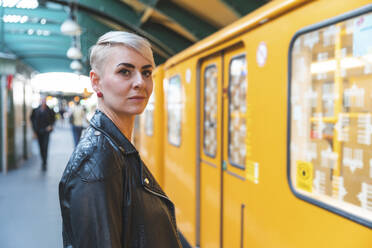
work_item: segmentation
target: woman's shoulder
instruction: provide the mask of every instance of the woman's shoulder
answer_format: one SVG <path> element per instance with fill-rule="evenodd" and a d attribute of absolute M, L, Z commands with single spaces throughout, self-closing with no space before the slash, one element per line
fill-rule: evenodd
<path fill-rule="evenodd" d="M 67 172 L 76 176 L 79 176 L 82 180 L 87 182 L 103 180 L 116 174 L 121 171 L 122 159 L 120 155 L 105 136 L 100 132 L 91 127 L 89 127 L 82 138 L 71 156 L 66 168 Z"/>

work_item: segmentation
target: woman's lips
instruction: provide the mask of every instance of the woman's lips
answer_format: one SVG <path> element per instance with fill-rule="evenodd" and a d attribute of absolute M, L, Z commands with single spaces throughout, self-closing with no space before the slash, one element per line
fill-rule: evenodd
<path fill-rule="evenodd" d="M 130 97 L 129 100 L 136 101 L 137 102 L 141 102 L 145 100 L 146 98 L 147 97 L 139 96 L 133 96 L 135 97 Z"/>

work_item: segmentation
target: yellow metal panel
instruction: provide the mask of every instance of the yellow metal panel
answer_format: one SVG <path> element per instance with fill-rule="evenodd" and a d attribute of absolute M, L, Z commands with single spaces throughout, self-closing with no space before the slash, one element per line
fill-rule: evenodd
<path fill-rule="evenodd" d="M 190 60 L 180 64 L 176 67 L 165 71 L 164 96 L 166 106 L 168 80 L 175 75 L 179 75 L 181 79 L 182 89 L 182 99 L 183 103 L 182 107 L 181 144 L 179 147 L 173 145 L 169 143 L 167 125 L 168 120 L 167 107 L 164 108 L 165 113 L 164 124 L 164 167 L 164 186 L 166 191 L 176 206 L 176 211 L 177 223 L 179 228 L 190 243 L 195 245 L 196 235 L 195 231 L 196 225 L 196 145 L 196 120 L 195 122 L 197 108 L 196 93 L 196 60 Z M 189 82 L 186 81 L 189 77 Z"/>
<path fill-rule="evenodd" d="M 163 167 L 164 159 L 163 153 L 164 151 L 164 113 L 163 109 L 164 105 L 163 84 L 164 72 L 162 64 L 156 68 L 153 73 L 154 87 L 153 93 L 155 98 L 155 103 L 153 127 L 153 135 L 151 136 L 146 135 L 145 128 L 145 116 L 144 112 L 140 117 L 141 127 L 140 136 L 139 149 L 141 152 L 141 157 L 150 170 L 157 180 L 159 184 L 163 187 L 163 182 L 164 174 L 163 176 L 164 165 Z"/>
<path fill-rule="evenodd" d="M 251 159 L 259 162 L 260 176 L 258 185 L 246 184 L 240 188 L 241 196 L 247 203 L 245 213 L 250 217 L 246 219 L 244 247 L 284 247 L 288 248 L 341 247 L 369 247 L 372 243 L 371 230 L 361 225 L 309 203 L 295 197 L 288 186 L 286 165 L 287 117 L 287 94 L 288 50 L 291 38 L 300 29 L 308 25 L 317 23 L 370 3 L 369 1 L 315 1 L 292 11 L 242 36 L 245 43 L 248 62 L 249 101 L 252 105 L 252 155 Z M 257 48 L 262 41 L 266 42 L 268 54 L 266 64 L 261 68 L 257 63 Z M 350 239 L 351 232 L 354 237 Z"/>
<path fill-rule="evenodd" d="M 222 132 L 221 134 L 222 120 L 222 62 L 221 54 L 217 54 L 212 57 L 203 60 L 201 64 L 200 83 L 200 117 L 200 159 L 200 223 L 200 247 L 216 248 L 220 247 L 221 225 L 221 165 L 222 156 L 221 152 Z M 210 107 L 215 107 L 216 111 L 213 117 L 216 122 L 213 126 L 217 132 L 213 140 L 207 139 L 205 123 L 206 113 Z M 215 70 L 215 75 L 210 76 L 209 80 L 215 77 L 216 86 L 213 90 L 211 86 L 212 82 L 206 81 L 206 70 Z M 207 102 L 203 99 L 216 98 L 212 101 L 215 106 L 205 106 Z M 212 146 L 216 145 L 215 149 L 208 149 L 208 145 Z M 207 144 L 212 141 L 214 144 Z M 210 82 L 209 86 L 206 85 Z"/>
<path fill-rule="evenodd" d="M 247 137 L 247 165 L 250 172 L 234 167 L 227 163 L 227 171 L 223 173 L 223 248 L 249 248 L 276 247 L 291 248 L 338 247 L 355 247 L 366 248 L 372 245 L 371 229 L 297 198 L 290 190 L 287 178 L 287 111 L 288 103 L 287 96 L 288 51 L 291 39 L 298 30 L 306 26 L 315 24 L 371 3 L 370 0 L 344 1 L 334 0 L 312 1 L 302 5 L 302 1 L 274 1 L 236 23 L 168 61 L 165 67 L 165 78 L 180 74 L 182 82 L 184 107 L 182 113 L 182 140 L 180 148 L 170 145 L 167 140 L 167 119 L 166 112 L 163 125 L 165 131 L 164 156 L 164 187 L 176 205 L 178 226 L 191 244 L 196 245 L 196 161 L 196 133 L 198 100 L 196 92 L 199 88 L 196 78 L 198 60 L 207 54 L 216 51 L 227 44 L 238 44 L 241 40 L 245 46 L 225 51 L 224 66 L 224 89 L 228 80 L 227 76 L 228 58 L 240 52 L 246 53 L 247 65 Z M 257 59 L 257 49 L 262 41 L 267 46 L 267 58 L 264 65 L 259 65 Z M 207 177 L 207 185 L 202 185 L 201 190 L 206 192 L 216 188 L 217 181 Z M 187 84 L 185 76 L 187 69 L 191 69 L 191 81 Z M 257 166 L 259 172 L 257 183 L 252 174 Z M 224 144 L 223 160 L 228 157 L 227 144 Z M 215 221 L 206 216 L 207 225 L 216 225 Z M 272 18 L 262 26 L 257 24 L 267 17 Z M 336 118 L 327 118 L 327 122 L 335 122 Z M 224 99 L 224 115 L 228 113 Z M 227 141 L 227 129 L 222 140 Z M 224 117 L 225 129 L 229 121 Z M 202 225 L 202 233 L 209 228 Z M 202 201 L 211 202 L 216 200 L 203 199 Z M 210 173 L 202 168 L 201 173 Z M 200 241 L 204 242 L 202 234 Z"/>
<path fill-rule="evenodd" d="M 245 54 L 244 48 L 241 44 L 225 51 L 224 52 L 224 74 L 223 85 L 224 89 L 223 102 L 223 160 L 224 167 L 223 180 L 223 225 L 222 230 L 223 234 L 223 247 L 239 247 L 244 238 L 241 232 L 244 224 L 243 220 L 246 202 L 244 197 L 242 197 L 241 190 L 246 182 L 245 179 L 246 174 L 245 169 L 239 168 L 231 164 L 231 158 L 229 154 L 229 146 L 236 142 L 229 136 L 229 132 L 234 128 L 233 119 L 228 118 L 241 117 L 246 120 L 246 113 L 235 112 L 235 117 L 232 112 L 229 117 L 230 105 L 234 99 L 233 90 L 240 92 L 240 89 L 234 89 L 230 77 L 230 65 L 233 59 Z M 244 145 L 248 150 L 246 137 L 243 137 L 242 145 Z M 249 105 L 249 100 L 247 97 L 247 92 L 244 92 L 245 97 L 244 101 Z M 249 91 L 249 81 L 245 80 L 246 85 L 245 89 Z M 246 126 L 246 134 L 250 133 L 250 128 Z M 247 153 L 246 156 L 242 166 L 244 166 L 247 158 Z M 247 68 L 240 68 L 245 71 L 246 76 Z"/>

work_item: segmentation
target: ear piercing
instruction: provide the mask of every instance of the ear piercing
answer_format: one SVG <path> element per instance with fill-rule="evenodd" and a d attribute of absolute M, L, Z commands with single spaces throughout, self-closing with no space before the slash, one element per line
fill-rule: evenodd
<path fill-rule="evenodd" d="M 102 98 L 103 96 L 102 92 L 98 91 L 100 92 L 97 92 L 97 97 Z"/>

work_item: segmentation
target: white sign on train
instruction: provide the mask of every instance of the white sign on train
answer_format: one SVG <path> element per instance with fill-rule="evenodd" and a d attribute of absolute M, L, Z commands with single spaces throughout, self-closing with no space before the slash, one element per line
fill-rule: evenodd
<path fill-rule="evenodd" d="M 259 45 L 257 49 L 256 56 L 256 60 L 259 67 L 263 67 L 266 63 L 268 54 L 268 51 L 266 43 L 263 40 Z"/>

